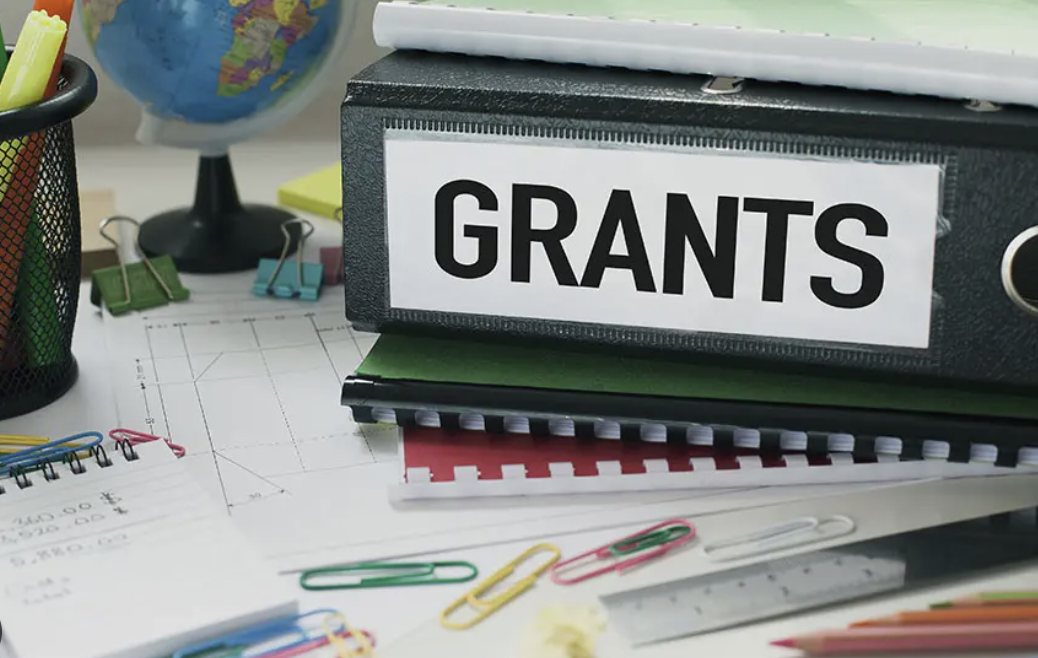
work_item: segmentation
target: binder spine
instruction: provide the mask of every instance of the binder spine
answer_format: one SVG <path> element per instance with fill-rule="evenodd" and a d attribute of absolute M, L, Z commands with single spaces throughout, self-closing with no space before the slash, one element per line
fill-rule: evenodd
<path fill-rule="evenodd" d="M 958 464 L 987 464 L 1001 468 L 1038 467 L 1038 445 L 1011 447 L 988 443 L 887 436 L 871 436 L 834 432 L 813 432 L 674 422 L 660 423 L 630 419 L 621 421 L 596 418 L 552 415 L 519 416 L 513 414 L 440 412 L 402 405 L 392 408 L 349 404 L 356 422 L 364 424 L 387 423 L 403 427 L 418 426 L 484 431 L 497 435 L 528 434 L 539 436 L 609 439 L 632 442 L 645 441 L 697 446 L 708 446 L 720 451 L 753 450 L 763 456 L 780 455 L 785 459 L 821 463 L 863 463 L 887 460 L 910 461 L 930 460 Z M 751 467 L 755 459 L 751 458 L 744 462 Z"/>
<path fill-rule="evenodd" d="M 29 466 L 21 465 L 11 468 L 9 480 L 0 480 L 0 497 L 42 484 L 61 479 L 66 476 L 77 476 L 85 474 L 93 468 L 104 469 L 112 467 L 115 463 L 101 444 L 88 449 L 89 455 L 84 461 L 76 451 L 70 452 L 59 462 L 51 461 L 43 461 Z M 117 441 L 115 445 L 125 461 L 130 462 L 138 460 L 139 455 L 130 441 Z M 93 467 L 88 467 L 84 462 L 93 462 Z M 61 465 L 56 467 L 56 463 Z"/>
<path fill-rule="evenodd" d="M 591 344 L 626 350 L 731 357 L 782 364 L 804 363 L 827 367 L 836 362 L 845 367 L 892 373 L 928 373 L 946 361 L 942 348 L 945 319 L 942 291 L 934 289 L 929 348 L 925 349 L 844 343 L 763 335 L 746 336 L 722 333 L 501 315 L 491 312 L 475 313 L 394 307 L 384 284 L 390 269 L 388 247 L 384 244 L 386 191 L 353 170 L 346 171 L 347 198 L 355 200 L 354 220 L 343 224 L 349 238 L 345 244 L 357 276 L 347 277 L 347 317 L 358 330 L 382 332 L 419 332 L 429 328 L 478 336 L 497 335 L 575 344 Z M 731 130 L 716 130 L 587 121 L 565 121 L 493 114 L 480 115 L 476 121 L 461 113 L 414 111 L 406 115 L 386 110 L 374 135 L 400 134 L 448 140 L 465 139 L 517 144 L 530 143 L 559 146 L 672 150 L 689 153 L 738 152 L 748 156 L 803 158 L 842 162 L 862 162 L 935 165 L 942 167 L 941 207 L 955 204 L 959 166 L 955 155 L 930 146 L 861 140 L 832 140 L 811 136 Z M 940 245 L 952 228 L 943 213 L 937 219 L 936 241 Z M 365 146 L 365 154 L 383 152 L 373 144 Z"/>

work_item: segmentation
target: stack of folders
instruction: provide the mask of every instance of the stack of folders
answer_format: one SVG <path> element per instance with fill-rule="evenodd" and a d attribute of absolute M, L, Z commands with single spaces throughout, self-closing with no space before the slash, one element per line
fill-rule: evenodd
<path fill-rule="evenodd" d="M 1025 79 L 1038 52 L 1017 28 L 1038 20 L 1025 4 L 982 20 L 964 4 L 947 9 L 971 34 L 918 30 L 906 19 L 921 3 L 856 4 L 854 13 L 825 9 L 808 23 L 723 0 L 630 3 L 606 17 L 596 2 L 432 1 L 379 3 L 375 39 L 396 50 L 352 79 L 343 107 L 343 202 L 347 317 L 356 329 L 382 335 L 343 387 L 342 400 L 360 422 L 401 425 L 404 467 L 396 495 L 407 498 L 516 495 L 991 476 L 1038 466 L 1038 228 L 1021 208 L 1038 204 L 1038 191 L 1005 182 L 1037 176 L 1038 130 L 1038 99 Z M 987 85 L 967 72 L 997 60 L 1013 82 Z M 689 48 L 729 38 L 739 46 Z"/>

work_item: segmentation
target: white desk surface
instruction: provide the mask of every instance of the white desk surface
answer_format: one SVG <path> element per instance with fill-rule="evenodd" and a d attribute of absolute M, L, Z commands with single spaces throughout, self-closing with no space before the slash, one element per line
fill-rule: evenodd
<path fill-rule="evenodd" d="M 115 188 L 118 212 L 141 219 L 192 200 L 198 156 L 192 152 L 137 146 L 114 148 L 81 148 L 78 155 L 80 188 Z M 767 642 L 782 637 L 843 625 L 866 616 L 888 614 L 956 594 L 972 593 L 989 586 L 1038 589 L 1038 568 L 1017 573 L 999 583 L 967 583 L 937 592 L 900 600 L 884 599 L 862 606 L 855 606 L 704 636 L 688 646 L 701 656 L 717 656 L 726 651 L 743 658 L 793 657 L 797 653 L 770 647 Z M 323 593 L 300 592 L 301 610 L 331 607 L 342 610 L 351 623 L 374 632 L 383 647 L 436 619 L 443 608 L 476 583 L 458 585 L 358 590 Z M 329 126 L 327 142 L 302 144 L 259 143 L 240 146 L 232 154 L 240 193 L 244 201 L 275 203 L 277 185 L 338 161 L 340 150 L 336 126 Z M 20 418 L 0 422 L 1 433 L 49 433 L 56 436 L 61 430 L 81 431 L 83 427 L 61 428 L 47 423 L 57 415 L 53 408 L 76 409 L 85 404 L 82 392 L 88 387 L 107 387 L 103 354 L 76 350 L 82 373 L 76 388 L 49 408 Z M 513 544 L 451 553 L 449 558 L 473 561 L 484 578 L 534 543 Z M 614 540 L 620 533 L 616 530 L 572 536 L 556 542 L 566 555 Z M 76 335 L 76 345 L 89 345 L 101 329 L 100 317 L 84 298 Z M 365 504 L 361 501 L 341 501 L 342 518 L 331 522 L 349 523 L 350 506 Z M 331 220 L 313 219 L 323 233 L 334 237 L 337 227 Z M 885 509 L 875 513 L 897 515 L 898 509 Z M 83 417 L 91 417 L 91 410 L 83 408 Z M 515 620 L 517 628 L 529 620 Z M 446 655 L 433 648 L 431 655 Z M 508 615 L 507 608 L 497 614 Z M 372 496 L 385 494 L 374 490 Z"/>

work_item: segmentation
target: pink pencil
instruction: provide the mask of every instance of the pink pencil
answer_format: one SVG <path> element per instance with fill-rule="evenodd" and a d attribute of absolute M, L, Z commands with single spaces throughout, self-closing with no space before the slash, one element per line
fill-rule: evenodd
<path fill-rule="evenodd" d="M 974 624 L 964 625 L 914 626 L 883 628 L 872 627 L 822 632 L 773 642 L 773 645 L 796 649 L 814 656 L 843 656 L 900 652 L 940 652 L 945 653 L 992 650 L 1038 650 L 1038 623 L 1024 623 Z"/>

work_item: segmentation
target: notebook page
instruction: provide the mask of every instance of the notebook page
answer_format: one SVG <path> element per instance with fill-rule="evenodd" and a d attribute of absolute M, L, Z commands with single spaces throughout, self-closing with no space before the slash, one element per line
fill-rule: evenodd
<path fill-rule="evenodd" d="M 786 32 L 790 34 L 821 34 L 844 39 L 870 39 L 880 42 L 915 42 L 930 46 L 1032 56 L 1038 55 L 1038 40 L 1033 39 L 1033 31 L 1038 22 L 1038 4 L 1033 0 L 854 0 L 664 0 L 640 0 L 636 2 L 621 0 L 432 0 L 423 4 L 476 9 L 488 8 L 497 11 L 526 11 L 545 14 L 611 18 L 619 20 L 652 21 Z"/>
<path fill-rule="evenodd" d="M 187 645 L 246 626 L 297 613 L 294 592 L 276 574 L 161 442 L 135 447 L 141 459 L 128 463 L 120 452 L 110 455 L 113 465 L 102 470 L 93 459 L 83 461 L 88 472 L 76 476 L 65 465 L 56 469 L 61 479 L 47 482 L 37 473 L 32 487 L 20 490 L 9 480 L 0 484 L 8 491 L 0 497 L 0 616 L 8 658 L 159 658 Z"/>

